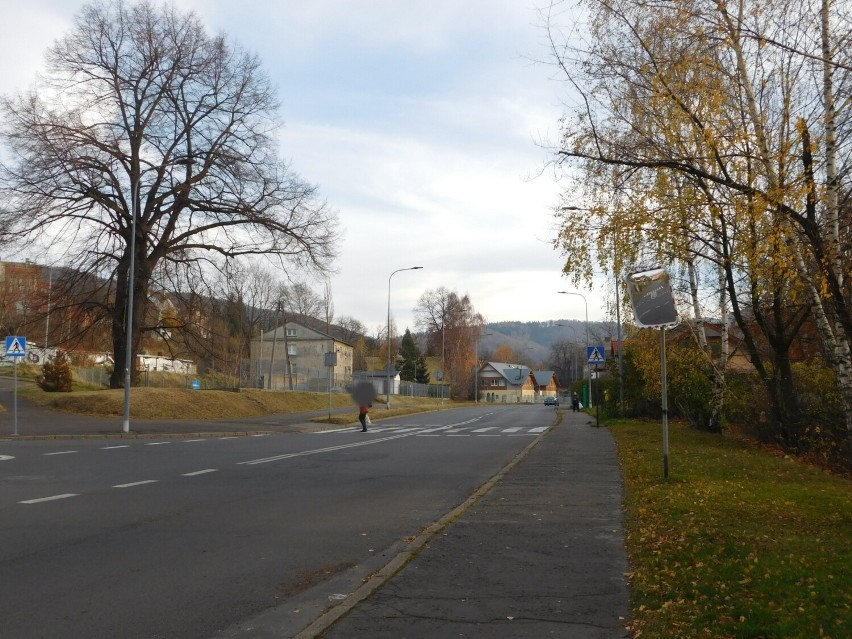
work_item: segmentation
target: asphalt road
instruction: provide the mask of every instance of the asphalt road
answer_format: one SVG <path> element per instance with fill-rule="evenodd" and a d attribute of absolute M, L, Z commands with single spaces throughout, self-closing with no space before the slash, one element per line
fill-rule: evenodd
<path fill-rule="evenodd" d="M 112 638 L 156 637 L 211 638 L 269 609 L 280 610 L 280 625 L 295 633 L 399 551 L 408 539 L 466 499 L 554 421 L 553 409 L 540 406 L 495 407 L 488 406 L 417 415 L 377 424 L 366 435 L 352 428 L 322 433 L 299 432 L 258 437 L 184 439 L 0 441 L 0 616 L 3 636 Z"/>

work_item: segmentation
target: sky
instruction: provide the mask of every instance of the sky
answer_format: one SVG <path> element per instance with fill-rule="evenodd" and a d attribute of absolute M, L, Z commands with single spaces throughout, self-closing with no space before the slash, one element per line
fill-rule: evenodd
<path fill-rule="evenodd" d="M 585 297 L 556 294 L 561 290 L 575 290 L 561 274 L 563 259 L 552 245 L 558 226 L 553 211 L 559 200 L 560 186 L 546 166 L 550 156 L 546 146 L 556 141 L 566 85 L 553 75 L 538 9 L 546 0 L 217 0 L 172 0 L 177 9 L 196 11 L 212 33 L 223 32 L 244 48 L 258 54 L 280 95 L 281 107 L 280 153 L 303 179 L 318 186 L 321 195 L 339 214 L 343 238 L 330 280 L 336 317 L 354 316 L 374 334 L 385 325 L 389 306 L 398 331 L 415 330 L 414 308 L 423 292 L 443 287 L 469 297 L 475 309 L 490 322 L 577 319 L 597 320 L 604 319 L 603 287 L 578 291 Z M 28 88 L 43 66 L 45 49 L 68 31 L 83 2 L 76 0 L 0 0 L 0 94 Z M 418 265 L 422 270 L 392 272 Z M 309 282 L 320 293 L 321 282 Z"/>

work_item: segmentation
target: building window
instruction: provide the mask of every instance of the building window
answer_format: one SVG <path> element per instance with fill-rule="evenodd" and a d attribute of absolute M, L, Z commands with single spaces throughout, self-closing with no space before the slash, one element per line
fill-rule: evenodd
<path fill-rule="evenodd" d="M 299 355 L 298 354 L 298 350 L 296 345 L 292 344 L 288 344 L 288 355 L 293 356 Z"/>
<path fill-rule="evenodd" d="M 288 328 L 287 327 L 286 332 L 287 337 L 296 337 L 296 329 L 294 328 Z"/>

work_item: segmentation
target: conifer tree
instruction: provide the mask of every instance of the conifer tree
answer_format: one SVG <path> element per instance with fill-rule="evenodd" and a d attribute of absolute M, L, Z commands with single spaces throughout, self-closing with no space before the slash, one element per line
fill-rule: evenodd
<path fill-rule="evenodd" d="M 400 376 L 403 381 L 413 381 L 419 383 L 429 383 L 429 374 L 424 356 L 416 344 L 410 332 L 407 328 L 400 345 L 399 356 L 402 361 L 400 369 Z"/>

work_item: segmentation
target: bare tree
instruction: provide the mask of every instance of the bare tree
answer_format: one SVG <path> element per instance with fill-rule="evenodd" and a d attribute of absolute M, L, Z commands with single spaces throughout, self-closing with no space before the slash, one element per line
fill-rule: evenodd
<path fill-rule="evenodd" d="M 451 397 L 471 397 L 474 384 L 473 371 L 476 364 L 475 348 L 485 323 L 484 318 L 474 308 L 468 295 L 461 296 L 443 287 L 433 290 L 428 290 L 421 296 L 415 309 L 416 325 L 422 331 L 428 333 L 428 345 L 431 352 L 442 357 L 445 369 L 445 379 L 449 379 Z"/>
<path fill-rule="evenodd" d="M 325 320 L 327 308 L 325 299 L 311 289 L 306 282 L 297 281 L 287 285 L 282 285 L 279 292 L 279 296 L 282 310 L 289 315 L 296 315 Z"/>
<path fill-rule="evenodd" d="M 130 353 L 138 353 L 151 288 L 166 284 L 155 280 L 165 262 L 171 271 L 201 263 L 209 256 L 265 255 L 283 266 L 294 264 L 303 269 L 325 271 L 333 260 L 337 239 L 336 214 L 318 199 L 315 187 L 302 181 L 278 156 L 276 141 L 278 100 L 260 61 L 222 35 L 210 36 L 195 13 L 179 13 L 173 6 L 115 0 L 84 5 L 71 31 L 48 50 L 46 76 L 32 93 L 2 100 L 3 132 L 11 160 L 2 167 L 0 226 L 4 238 L 15 237 L 30 244 L 51 243 L 66 247 L 68 264 L 103 283 L 102 303 L 108 307 L 116 362 L 125 358 L 127 328 L 125 321 L 132 263 L 133 314 Z M 110 381 L 112 387 L 123 385 L 118 366 Z"/>

